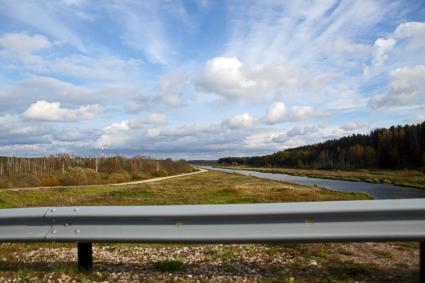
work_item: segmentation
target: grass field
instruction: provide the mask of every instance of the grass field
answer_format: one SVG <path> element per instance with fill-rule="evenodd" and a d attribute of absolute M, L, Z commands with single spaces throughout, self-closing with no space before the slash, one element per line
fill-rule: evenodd
<path fill-rule="evenodd" d="M 277 181 L 268 180 L 240 175 L 209 171 L 201 174 L 167 180 L 155 183 L 123 186 L 100 186 L 85 188 L 49 188 L 34 190 L 0 191 L 0 207 L 4 208 L 21 207 L 48 206 L 97 205 L 156 205 L 179 204 L 213 204 L 240 203 L 280 202 L 361 199 L 369 199 L 369 195 L 362 193 L 350 193 L 338 192 L 316 187 L 303 186 Z"/>
<path fill-rule="evenodd" d="M 425 173 L 420 171 L 412 170 L 378 170 L 354 169 L 349 171 L 343 170 L 328 170 L 306 169 L 280 168 L 247 167 L 245 166 L 219 166 L 217 167 L 233 169 L 248 170 L 271 173 L 282 173 L 290 175 L 303 176 L 317 178 L 334 179 L 360 182 L 379 183 L 385 183 L 408 187 L 425 188 Z"/>
<path fill-rule="evenodd" d="M 94 244 L 94 272 L 90 274 L 79 273 L 76 269 L 76 251 L 75 244 L 5 244 L 0 244 L 0 282 L 169 282 L 368 282 L 416 282 L 418 272 L 417 267 L 418 247 L 416 243 L 308 244 L 284 245 L 280 244 L 266 245 L 191 245 L 125 244 Z M 117 187 L 103 186 L 87 188 L 64 188 L 14 191 L 0 191 L 0 207 L 58 206 L 63 205 L 145 205 L 280 202 L 329 200 L 347 200 L 370 199 L 366 194 L 336 192 L 316 187 L 304 186 L 246 176 L 211 171 L 206 173 L 162 181 L 156 183 Z"/>

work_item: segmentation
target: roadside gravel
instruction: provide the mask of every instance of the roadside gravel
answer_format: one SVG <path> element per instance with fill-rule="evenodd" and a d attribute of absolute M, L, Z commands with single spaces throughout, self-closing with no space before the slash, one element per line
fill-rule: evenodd
<path fill-rule="evenodd" d="M 417 245 L 400 243 L 360 243 L 356 244 L 320 244 L 298 245 L 193 245 L 189 246 L 175 245 L 155 245 L 99 244 L 94 246 L 94 272 L 90 274 L 81 274 L 76 271 L 76 248 L 72 245 L 55 244 L 45 245 L 0 244 L 0 282 L 174 282 L 331 282 L 335 281 L 364 282 L 416 282 L 418 254 Z"/>

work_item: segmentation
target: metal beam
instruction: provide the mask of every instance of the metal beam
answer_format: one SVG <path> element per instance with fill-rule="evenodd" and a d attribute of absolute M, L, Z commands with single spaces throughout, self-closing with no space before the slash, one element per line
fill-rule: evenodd
<path fill-rule="evenodd" d="M 373 241 L 425 241 L 425 198 L 404 200 L 354 201 L 288 203 L 260 204 L 168 206 L 90 207 L 65 207 L 30 209 L 0 209 L 0 241 L 53 242 L 136 242 L 157 243 L 161 242 L 182 243 L 248 243 L 271 242 L 350 242 Z"/>

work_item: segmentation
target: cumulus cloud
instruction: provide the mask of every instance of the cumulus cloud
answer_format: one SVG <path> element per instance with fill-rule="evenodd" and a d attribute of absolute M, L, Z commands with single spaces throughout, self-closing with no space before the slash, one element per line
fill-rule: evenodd
<path fill-rule="evenodd" d="M 292 121 L 300 121 L 315 118 L 325 117 L 330 114 L 325 112 L 316 110 L 309 106 L 294 106 L 288 109 L 283 102 L 274 102 L 267 110 L 266 114 L 263 120 L 268 124 L 274 124 Z"/>
<path fill-rule="evenodd" d="M 387 37 L 379 38 L 376 40 L 373 46 L 374 51 L 372 60 L 371 65 L 364 68 L 364 74 L 367 76 L 371 75 L 374 71 L 385 63 L 388 59 L 391 52 L 396 49 L 397 45 L 399 45 L 400 41 L 406 41 L 409 48 L 419 48 L 425 46 L 425 22 L 408 22 L 400 24 L 391 34 L 390 33 Z"/>
<path fill-rule="evenodd" d="M 130 130 L 129 121 L 124 120 L 124 121 L 115 122 L 101 130 L 103 132 L 96 142 L 96 146 L 99 148 L 106 146 L 110 148 L 119 148 L 125 146 L 132 147 L 128 142 L 131 137 L 130 134 Z"/>
<path fill-rule="evenodd" d="M 410 68 L 408 67 L 398 68 L 390 72 L 390 86 L 387 94 L 375 96 L 370 99 L 368 105 L 373 108 L 379 108 L 387 106 L 400 106 L 416 104 L 422 102 L 425 97 L 425 65 L 419 65 Z"/>
<path fill-rule="evenodd" d="M 425 22 L 407 22 L 399 25 L 394 32 L 394 37 L 399 39 L 403 39 L 407 38 L 410 39 L 409 46 L 412 48 L 418 48 L 424 46 L 425 46 Z"/>
<path fill-rule="evenodd" d="M 396 40 L 392 38 L 384 39 L 386 38 L 379 38 L 375 41 L 374 46 L 374 56 L 373 63 L 375 66 L 379 66 L 383 64 L 388 58 L 388 54 L 394 47 L 396 43 Z"/>
<path fill-rule="evenodd" d="M 23 117 L 34 120 L 54 122 L 72 122 L 82 120 L 87 120 L 94 119 L 100 111 L 100 107 L 97 105 L 88 105 L 82 106 L 77 109 L 62 108 L 60 102 L 51 102 L 40 100 L 30 105 L 28 109 L 23 113 Z"/>
<path fill-rule="evenodd" d="M 235 57 L 217 57 L 207 61 L 196 83 L 199 88 L 204 91 L 217 94 L 227 98 L 238 98 L 260 96 L 271 92 L 273 93 L 284 90 L 290 91 L 300 88 L 307 88 L 320 82 L 321 78 L 313 76 L 305 70 L 292 64 L 279 64 L 245 65 Z"/>
<path fill-rule="evenodd" d="M 248 113 L 243 113 L 234 116 L 222 122 L 223 125 L 228 127 L 232 129 L 236 129 L 245 128 L 251 127 L 256 124 L 257 120 Z"/>
<path fill-rule="evenodd" d="M 109 105 L 129 99 L 132 95 L 140 90 L 140 87 L 124 84 L 103 84 L 100 86 L 89 86 L 71 83 L 51 77 L 37 76 L 33 76 L 13 83 L 8 85 L 0 86 L 0 113 L 4 112 L 8 113 L 12 110 L 18 112 L 24 111 L 35 99 L 40 100 L 50 101 L 54 100 L 62 103 L 82 105 L 103 103 L 102 105 Z"/>

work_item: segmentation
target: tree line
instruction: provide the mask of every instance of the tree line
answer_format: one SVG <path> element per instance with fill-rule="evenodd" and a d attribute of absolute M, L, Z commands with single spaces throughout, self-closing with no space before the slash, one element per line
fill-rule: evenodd
<path fill-rule="evenodd" d="M 418 169 L 425 170 L 425 122 L 413 125 L 395 126 L 388 128 L 382 128 L 373 130 L 368 134 L 356 134 L 320 143 L 298 147 L 277 152 L 269 155 L 249 157 L 227 157 L 218 159 L 218 163 L 224 165 L 240 165 L 260 167 L 284 167 L 318 169 L 351 169 L 356 168 L 405 169 Z"/>
<path fill-rule="evenodd" d="M 50 156 L 35 158 L 9 157 L 0 157 L 0 188 L 15 187 L 38 186 L 73 185 L 97 184 L 122 182 L 134 180 L 139 180 L 154 177 L 166 176 L 180 173 L 191 172 L 192 168 L 186 161 L 182 160 L 174 161 L 170 159 L 157 160 L 147 157 L 139 157 L 127 158 L 122 156 L 100 157 L 81 157 L 62 154 L 60 155 Z"/>

